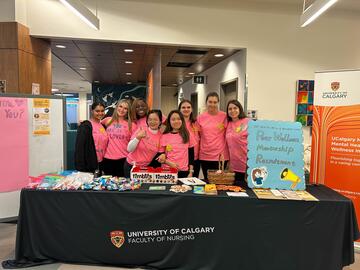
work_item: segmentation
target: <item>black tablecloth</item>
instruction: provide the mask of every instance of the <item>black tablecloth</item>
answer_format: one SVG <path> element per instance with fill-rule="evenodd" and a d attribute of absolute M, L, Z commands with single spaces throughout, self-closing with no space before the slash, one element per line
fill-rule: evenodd
<path fill-rule="evenodd" d="M 4 262 L 3 268 L 21 267 L 44 263 L 59 262 L 90 264 L 105 264 L 123 266 L 134 266 L 152 269 L 209 269 L 230 270 L 234 269 L 315 270 L 338 270 L 354 262 L 354 250 L 353 241 L 360 238 L 353 205 L 349 199 L 324 186 L 311 186 L 306 189 L 321 201 L 258 200 L 250 190 L 248 198 L 236 198 L 221 194 L 217 196 L 196 195 L 191 193 L 177 194 L 167 191 L 149 191 L 145 185 L 141 190 L 128 192 L 90 191 L 52 191 L 22 190 L 17 235 L 15 260 Z M 119 248 L 112 243 L 110 234 L 115 231 L 124 233 L 124 242 Z"/>

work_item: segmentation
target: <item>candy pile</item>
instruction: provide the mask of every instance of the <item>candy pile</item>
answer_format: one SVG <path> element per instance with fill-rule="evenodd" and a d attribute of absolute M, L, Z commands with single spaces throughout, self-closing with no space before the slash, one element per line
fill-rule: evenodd
<path fill-rule="evenodd" d="M 109 176 L 103 176 L 98 178 L 94 178 L 93 174 L 87 173 L 77 172 L 73 172 L 66 171 L 58 174 L 44 174 L 37 177 L 30 177 L 30 182 L 27 187 L 28 188 L 42 190 L 80 190 L 78 189 L 87 190 L 112 190 L 121 191 L 138 189 L 141 185 L 141 181 L 136 179 L 132 180 L 128 179 Z"/>
<path fill-rule="evenodd" d="M 103 177 L 95 178 L 91 183 L 85 184 L 81 187 L 84 190 L 110 190 L 114 191 L 119 190 L 117 191 L 133 190 L 137 189 L 141 187 L 141 181 L 140 181 L 136 179 L 130 180 L 131 179 L 113 177 L 109 176 L 101 176 Z"/>

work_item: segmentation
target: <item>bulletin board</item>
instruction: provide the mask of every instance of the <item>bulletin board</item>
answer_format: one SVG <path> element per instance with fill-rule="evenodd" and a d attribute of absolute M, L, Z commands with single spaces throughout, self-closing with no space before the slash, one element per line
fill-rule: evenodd
<path fill-rule="evenodd" d="M 20 190 L 27 185 L 29 176 L 35 176 L 45 173 L 59 171 L 65 169 L 66 160 L 65 149 L 66 142 L 65 129 L 65 99 L 61 97 L 33 95 L 0 94 L 0 128 L 1 132 L 0 149 L 3 154 L 0 163 L 1 172 L 0 175 L 0 221 L 13 218 L 18 215 Z"/>

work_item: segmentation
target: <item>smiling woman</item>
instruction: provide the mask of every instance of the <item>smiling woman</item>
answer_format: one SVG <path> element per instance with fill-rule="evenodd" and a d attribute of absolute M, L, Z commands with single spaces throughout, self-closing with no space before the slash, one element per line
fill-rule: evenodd
<path fill-rule="evenodd" d="M 103 159 L 108 142 L 108 137 L 104 127 L 101 123 L 101 121 L 104 116 L 105 108 L 103 104 L 98 102 L 94 102 L 91 107 L 91 117 L 90 121 L 83 121 L 79 127 L 77 133 L 75 148 L 75 167 L 78 171 L 87 172 L 91 172 L 93 173 L 97 171 L 101 173 L 103 169 Z"/>

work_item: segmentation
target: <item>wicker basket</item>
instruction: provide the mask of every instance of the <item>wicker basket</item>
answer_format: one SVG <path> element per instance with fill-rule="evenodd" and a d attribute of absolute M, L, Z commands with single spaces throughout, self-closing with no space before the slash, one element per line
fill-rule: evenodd
<path fill-rule="evenodd" d="M 224 163 L 226 162 L 219 160 L 219 170 L 209 170 L 207 171 L 208 177 L 208 181 L 211 185 L 212 184 L 233 185 L 235 180 L 235 174 L 236 173 L 225 170 L 224 169 Z"/>

